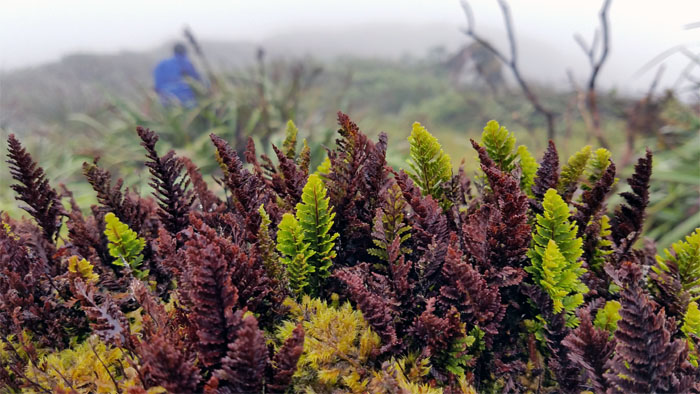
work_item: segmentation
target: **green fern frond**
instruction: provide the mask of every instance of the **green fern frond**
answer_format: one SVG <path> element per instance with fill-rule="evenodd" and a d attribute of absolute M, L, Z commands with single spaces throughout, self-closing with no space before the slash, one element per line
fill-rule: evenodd
<path fill-rule="evenodd" d="M 558 313 L 565 309 L 568 312 L 572 312 L 583 303 L 583 293 L 588 291 L 584 284 L 578 278 L 586 271 L 581 266 L 580 262 L 569 266 L 554 240 L 550 240 L 545 251 L 542 268 L 543 279 L 540 281 L 540 285 L 548 292 L 553 301 L 554 308 L 554 312 Z"/>
<path fill-rule="evenodd" d="M 73 274 L 78 276 L 87 283 L 97 283 L 99 280 L 99 275 L 93 272 L 93 266 L 90 262 L 85 259 L 79 260 L 78 256 L 71 256 L 68 260 L 68 271 Z"/>
<path fill-rule="evenodd" d="M 610 235 L 612 234 L 610 220 L 607 215 L 602 215 L 599 222 L 600 228 L 597 245 L 593 254 L 590 268 L 597 272 L 602 272 L 607 256 L 613 253 L 612 247 L 613 243 L 610 239 Z"/>
<path fill-rule="evenodd" d="M 297 160 L 299 165 L 300 169 L 306 173 L 308 173 L 311 160 L 311 151 L 306 139 L 303 139 L 302 144 L 302 149 Z"/>
<path fill-rule="evenodd" d="M 594 322 L 594 326 L 601 329 L 609 331 L 612 335 L 617 329 L 617 323 L 621 318 L 619 311 L 621 305 L 618 301 L 612 300 L 605 303 L 604 308 L 600 308 L 597 312 Z"/>
<path fill-rule="evenodd" d="M 331 170 L 331 164 L 330 160 L 328 156 L 325 156 L 324 160 L 323 161 L 317 168 L 314 174 L 320 176 L 324 176 L 329 174 Z"/>
<path fill-rule="evenodd" d="M 590 189 L 602 176 L 610 164 L 611 152 L 604 148 L 600 148 L 592 153 L 584 174 L 587 182 L 582 187 L 586 189 Z"/>
<path fill-rule="evenodd" d="M 686 340 L 688 344 L 689 352 L 689 360 L 694 367 L 698 368 L 698 360 L 699 356 L 698 351 L 698 344 L 692 336 L 700 337 L 700 311 L 697 302 L 693 301 L 688 306 L 688 308 L 684 316 L 684 322 L 680 330 L 686 335 Z"/>
<path fill-rule="evenodd" d="M 308 289 L 309 283 L 309 276 L 314 272 L 314 267 L 308 264 L 308 260 L 315 252 L 309 249 L 309 244 L 305 242 L 303 229 L 295 217 L 289 213 L 285 213 L 281 221 L 278 226 L 277 237 L 277 250 L 281 253 L 280 260 L 286 267 L 286 276 L 289 282 L 289 285 L 295 294 L 299 295 L 303 293 Z"/>
<path fill-rule="evenodd" d="M 285 138 L 283 142 L 283 152 L 287 158 L 291 159 L 295 159 L 296 155 L 296 149 L 298 129 L 292 120 L 289 120 L 286 125 L 285 134 Z"/>
<path fill-rule="evenodd" d="M 309 243 L 309 249 L 315 253 L 309 257 L 308 262 L 313 268 L 312 275 L 309 282 L 312 295 L 316 293 L 325 279 L 330 276 L 330 269 L 333 260 L 336 256 L 334 249 L 335 239 L 340 235 L 331 231 L 335 214 L 330 207 L 326 189 L 319 175 L 311 174 L 308 179 L 302 193 L 302 201 L 296 205 L 296 216 L 304 235 L 304 242 Z"/>
<path fill-rule="evenodd" d="M 482 133 L 481 142 L 491 159 L 498 164 L 499 168 L 504 171 L 510 171 L 513 167 L 513 163 L 517 156 L 513 151 L 516 141 L 515 136 L 507 130 L 504 126 L 500 126 L 497 121 L 491 119 L 484 128 Z"/>
<path fill-rule="evenodd" d="M 567 205 L 554 189 L 549 189 L 544 197 L 543 203 L 544 213 L 536 215 L 536 224 L 530 249 L 527 254 L 531 261 L 531 266 L 525 268 L 533 277 L 534 282 L 540 285 L 550 296 L 554 303 L 554 311 L 558 313 L 563 309 L 567 312 L 567 324 L 575 326 L 577 321 L 574 315 L 575 308 L 583 302 L 583 294 L 588 293 L 588 289 L 579 278 L 586 272 L 579 260 L 583 252 L 581 238 L 577 237 L 577 226 L 569 220 L 570 213 Z"/>
<path fill-rule="evenodd" d="M 108 247 L 110 255 L 116 259 L 112 264 L 123 267 L 127 265 L 131 270 L 136 278 L 143 279 L 148 276 L 148 270 L 141 270 L 140 268 L 144 258 L 142 254 L 146 241 L 138 236 L 138 234 L 132 230 L 125 224 L 121 222 L 117 216 L 110 212 L 105 215 L 105 221 L 106 225 L 104 233 L 107 237 L 109 241 Z"/>
<path fill-rule="evenodd" d="M 438 201 L 441 201 L 442 193 L 441 185 L 449 181 L 452 175 L 452 166 L 450 158 L 443 150 L 437 139 L 433 136 L 419 123 L 414 122 L 412 132 L 408 139 L 410 146 L 410 159 L 408 163 L 412 170 L 409 175 L 421 190 L 423 195 L 430 195 Z"/>
<path fill-rule="evenodd" d="M 389 257 L 387 251 L 392 242 L 398 237 L 400 251 L 405 254 L 409 254 L 413 251 L 409 247 L 402 246 L 411 236 L 409 225 L 405 223 L 404 209 L 407 204 L 398 185 L 394 182 L 391 187 L 387 189 L 386 202 L 386 206 L 381 212 L 381 222 L 374 222 L 373 233 L 373 242 L 376 248 L 369 248 L 367 253 L 388 262 Z"/>
<path fill-rule="evenodd" d="M 700 228 L 696 228 L 694 232 L 690 235 L 685 237 L 685 241 L 682 240 L 672 244 L 673 254 L 668 249 L 664 249 L 664 257 L 657 255 L 656 258 L 657 264 L 651 268 L 658 273 L 662 271 L 669 272 L 668 262 L 672 262 L 677 265 L 681 283 L 683 290 L 688 292 L 692 301 L 698 301 L 700 298 Z"/>
<path fill-rule="evenodd" d="M 258 212 L 261 218 L 261 222 L 258 229 L 256 245 L 266 271 L 270 277 L 279 281 L 284 286 L 286 286 L 286 280 L 285 269 L 280 264 L 280 257 L 276 251 L 276 245 L 270 236 L 269 228 L 271 221 L 269 216 L 264 208 L 264 203 L 259 208 Z"/>
<path fill-rule="evenodd" d="M 535 158 L 530 153 L 525 145 L 520 145 L 517 149 L 517 155 L 519 158 L 519 162 L 522 173 L 520 180 L 520 186 L 522 191 L 530 197 L 534 199 L 534 196 L 531 189 L 534 183 L 534 179 L 539 166 Z"/>
<path fill-rule="evenodd" d="M 587 167 L 586 166 L 591 156 L 591 146 L 587 145 L 579 151 L 570 157 L 567 163 L 562 169 L 557 189 L 561 196 L 570 197 L 576 189 L 580 181 L 580 179 Z"/>

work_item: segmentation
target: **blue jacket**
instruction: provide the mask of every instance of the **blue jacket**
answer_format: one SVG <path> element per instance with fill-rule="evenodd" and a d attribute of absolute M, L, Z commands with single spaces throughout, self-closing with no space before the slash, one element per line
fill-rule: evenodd
<path fill-rule="evenodd" d="M 184 78 L 189 77 L 201 82 L 201 78 L 186 55 L 174 55 L 172 58 L 166 59 L 160 62 L 154 70 L 155 90 L 159 95 L 162 103 L 167 106 L 173 104 L 176 100 L 185 106 L 192 106 L 196 105 L 196 99 L 193 91 Z"/>

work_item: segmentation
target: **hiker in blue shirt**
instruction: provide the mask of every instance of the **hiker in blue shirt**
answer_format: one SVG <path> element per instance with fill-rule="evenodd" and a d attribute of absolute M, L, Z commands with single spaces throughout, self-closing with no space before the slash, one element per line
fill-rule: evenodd
<path fill-rule="evenodd" d="M 159 63 L 154 70 L 155 90 L 159 95 L 161 102 L 164 106 L 170 106 L 178 103 L 188 108 L 196 106 L 196 98 L 192 89 L 186 80 L 186 76 L 201 82 L 201 78 L 188 58 L 186 48 L 183 44 L 179 43 L 174 46 L 174 56 Z"/>

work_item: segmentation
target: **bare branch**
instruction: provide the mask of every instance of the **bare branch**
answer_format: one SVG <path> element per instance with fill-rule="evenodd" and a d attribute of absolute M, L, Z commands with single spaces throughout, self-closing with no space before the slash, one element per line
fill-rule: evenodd
<path fill-rule="evenodd" d="M 474 17 L 471 8 L 466 0 L 462 0 L 461 2 L 468 25 L 464 33 L 493 54 L 501 61 L 505 64 L 508 65 L 525 96 L 533 106 L 536 112 L 545 117 L 547 124 L 548 138 L 553 140 L 555 135 L 554 122 L 555 115 L 554 112 L 544 107 L 529 86 L 522 77 L 518 65 L 518 57 L 517 47 L 510 10 L 505 0 L 497 0 L 501 9 L 506 27 L 510 49 L 510 58 L 496 48 L 489 42 L 475 32 L 474 27 Z"/>
<path fill-rule="evenodd" d="M 574 36 L 575 41 L 587 56 L 592 66 L 594 61 L 592 56 L 593 50 L 593 46 L 589 47 L 588 46 L 584 39 L 580 34 L 576 33 Z"/>
<path fill-rule="evenodd" d="M 589 89 L 594 89 L 596 80 L 600 70 L 607 58 L 609 51 L 610 42 L 609 37 L 609 30 L 607 14 L 612 0 L 606 0 L 600 12 L 601 26 L 603 39 L 602 48 L 602 52 L 597 62 L 594 62 L 593 69 L 588 85 Z M 591 48 L 591 56 L 593 50 Z"/>
<path fill-rule="evenodd" d="M 585 97 L 587 110 L 583 107 L 579 100 L 579 110 L 590 132 L 594 134 L 602 146 L 607 148 L 608 144 L 603 135 L 601 124 L 600 112 L 597 104 L 596 85 L 596 81 L 600 71 L 608 56 L 610 44 L 609 33 L 609 27 L 607 15 L 612 0 L 605 0 L 599 14 L 600 18 L 601 28 L 595 30 L 592 46 L 588 47 L 584 39 L 578 34 L 574 35 L 574 39 L 581 48 L 588 58 L 591 66 L 591 73 L 587 85 L 587 91 Z M 600 52 L 600 56 L 596 59 L 596 50 L 599 44 L 599 37 L 602 31 L 602 47 Z M 573 81 L 573 77 L 568 75 L 578 93 L 578 97 L 581 97 L 582 93 Z"/>
<path fill-rule="evenodd" d="M 688 62 L 688 63 L 684 68 L 681 73 L 676 80 L 672 85 L 674 90 L 677 90 L 682 83 L 687 80 L 688 80 L 691 75 L 691 73 L 694 69 L 695 67 L 699 65 L 698 63 L 693 60 L 692 60 Z"/>
<path fill-rule="evenodd" d="M 589 52 L 589 57 L 593 58 L 594 52 L 596 47 L 597 48 L 598 47 L 600 38 L 600 30 L 595 28 L 593 40 Z"/>
<path fill-rule="evenodd" d="M 499 5 L 502 11 L 503 16 L 506 27 L 511 50 L 511 62 L 514 68 L 517 61 L 517 45 L 515 40 L 515 36 L 513 30 L 513 24 L 510 12 L 508 5 L 505 0 L 498 0 Z"/>
<path fill-rule="evenodd" d="M 658 83 L 662 76 L 665 70 L 665 66 L 663 63 L 657 70 L 657 71 L 653 80 L 650 86 L 647 94 L 647 98 L 651 99 L 658 84 Z"/>

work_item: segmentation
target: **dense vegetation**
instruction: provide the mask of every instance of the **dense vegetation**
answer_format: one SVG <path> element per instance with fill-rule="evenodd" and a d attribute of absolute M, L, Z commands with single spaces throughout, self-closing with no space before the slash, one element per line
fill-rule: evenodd
<path fill-rule="evenodd" d="M 299 126 L 299 138 L 306 138 L 311 151 L 311 165 L 313 169 L 324 160 L 324 146 L 332 146 L 335 132 L 333 114 L 337 108 L 352 112 L 370 138 L 378 138 L 378 131 L 386 131 L 392 142 L 386 161 L 394 167 L 402 167 L 411 152 L 406 137 L 406 125 L 417 119 L 441 141 L 444 151 L 452 157 L 453 170 L 457 171 L 462 159 L 469 174 L 479 169 L 468 140 L 477 137 L 488 119 L 503 119 L 526 140 L 533 156 L 541 156 L 547 148 L 545 124 L 519 92 L 508 85 L 494 92 L 466 69 L 457 81 L 447 65 L 447 53 L 400 61 L 357 59 L 330 61 L 261 59 L 244 68 L 230 69 L 212 74 L 210 90 L 198 85 L 198 105 L 192 108 L 162 107 L 155 94 L 142 86 L 129 90 L 129 96 L 120 95 L 105 79 L 115 77 L 120 85 L 131 86 L 129 81 L 110 68 L 99 67 L 102 71 L 91 75 L 91 82 L 105 87 L 102 91 L 77 82 L 57 96 L 50 82 L 72 68 L 62 67 L 61 72 L 27 75 L 36 83 L 8 91 L 6 97 L 35 104 L 25 106 L 24 115 L 5 110 L 8 121 L 0 125 L 0 136 L 4 139 L 14 132 L 47 170 L 48 180 L 67 184 L 81 208 L 96 203 L 94 191 L 83 179 L 81 164 L 98 156 L 100 167 L 120 175 L 132 190 L 149 194 L 148 171 L 141 163 L 142 148 L 131 136 L 138 125 L 157 130 L 161 136 L 160 149 L 174 149 L 178 155 L 187 156 L 199 167 L 204 178 L 208 180 L 219 170 L 212 158 L 208 134 L 214 133 L 225 139 L 242 156 L 249 136 L 253 138 L 262 153 L 272 155 L 271 142 L 281 146 L 288 119 L 294 119 Z M 598 91 L 601 126 L 621 178 L 632 175 L 635 154 L 649 147 L 655 152 L 655 177 L 651 187 L 646 234 L 663 249 L 700 225 L 700 144 L 698 107 L 658 94 L 641 101 L 611 92 Z M 568 157 L 585 145 L 598 143 L 577 103 L 576 92 L 563 91 L 544 86 L 534 86 L 545 105 L 557 111 L 555 141 L 561 155 Z M 93 104 L 65 109 L 58 118 L 47 117 L 48 111 L 31 96 L 24 98 L 25 92 L 44 91 L 43 99 L 59 106 L 63 103 L 83 100 Z M 10 177 L 0 177 L 0 209 L 16 216 L 21 214 L 10 191 Z M 220 185 L 211 183 L 212 191 L 222 196 Z M 627 186 L 623 183 L 614 186 L 615 192 Z M 23 127 L 23 118 L 35 126 Z M 8 172 L 2 163 L 0 171 Z"/>
<path fill-rule="evenodd" d="M 220 172 L 215 179 L 223 194 L 208 186 L 194 162 L 173 152 L 158 153 L 158 136 L 146 127 L 136 129 L 146 157 L 153 197 L 140 196 L 96 162 L 83 164 L 83 171 L 99 202 L 85 213 L 65 187 L 57 190 L 47 180 L 45 172 L 13 135 L 8 138 L 9 163 L 16 197 L 34 220 L 16 220 L 4 214 L 0 240 L 0 380 L 9 392 L 212 392 L 233 393 L 322 392 L 391 393 L 528 392 L 699 392 L 700 296 L 700 232 L 699 228 L 660 254 L 641 240 L 652 175 L 652 152 L 641 155 L 611 216 L 605 203 L 618 179 L 610 151 L 585 147 L 564 161 L 552 141 L 539 161 L 504 127 L 490 120 L 479 141 L 470 141 L 478 156 L 479 174 L 470 179 L 465 170 L 453 171 L 451 160 L 433 135 L 417 122 L 411 131 L 408 170 L 387 165 L 388 136 L 383 133 L 371 141 L 346 114 L 338 113 L 338 138 L 319 167 L 311 166 L 312 148 L 297 141 L 297 128 L 290 124 L 283 144 L 271 147 L 272 157 L 257 154 L 252 139 L 242 156 L 223 138 L 210 134 Z"/>

